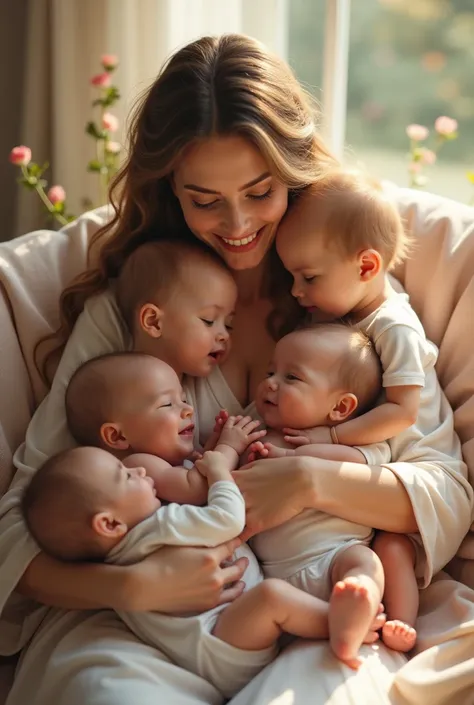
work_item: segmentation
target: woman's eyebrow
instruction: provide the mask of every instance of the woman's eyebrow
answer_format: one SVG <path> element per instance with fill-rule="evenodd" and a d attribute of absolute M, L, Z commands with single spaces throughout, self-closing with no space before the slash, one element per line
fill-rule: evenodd
<path fill-rule="evenodd" d="M 219 195 L 220 192 L 210 189 L 205 188 L 194 184 L 185 184 L 184 187 L 186 189 L 191 190 L 202 193 L 214 195 Z M 267 171 L 244 185 L 238 191 L 242 191 L 255 185 L 268 178 L 271 174 Z"/>

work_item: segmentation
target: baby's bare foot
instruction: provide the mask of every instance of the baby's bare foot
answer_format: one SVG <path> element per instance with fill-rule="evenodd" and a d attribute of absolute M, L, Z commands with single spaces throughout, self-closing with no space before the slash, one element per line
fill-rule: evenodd
<path fill-rule="evenodd" d="M 369 631 L 375 616 L 380 600 L 380 595 L 376 585 L 370 578 L 347 577 L 335 584 L 330 598 L 329 619 L 329 629 L 331 646 L 336 656 L 348 665 L 351 669 L 357 670 L 363 661 L 358 655 L 359 649 Z"/>
<path fill-rule="evenodd" d="M 388 620 L 382 628 L 382 638 L 385 645 L 389 648 L 397 651 L 404 652 L 410 651 L 415 646 L 417 635 L 416 630 L 405 622 L 398 620 Z"/>
<path fill-rule="evenodd" d="M 383 627 L 386 621 L 386 615 L 384 612 L 384 608 L 382 604 L 379 604 L 378 612 L 369 628 L 367 633 L 363 640 L 363 644 L 372 644 L 379 640 L 380 637 L 379 632 Z"/>

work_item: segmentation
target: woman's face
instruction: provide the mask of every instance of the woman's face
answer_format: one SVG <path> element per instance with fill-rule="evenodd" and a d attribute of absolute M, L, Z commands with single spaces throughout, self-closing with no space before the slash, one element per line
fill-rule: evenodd
<path fill-rule="evenodd" d="M 287 208 L 288 189 L 272 175 L 266 162 L 256 147 L 250 142 L 239 136 L 210 138 L 190 147 L 186 152 L 173 176 L 173 187 L 188 226 L 197 237 L 212 247 L 233 270 L 243 270 L 257 267 L 263 259 L 274 239 L 277 227 Z"/>

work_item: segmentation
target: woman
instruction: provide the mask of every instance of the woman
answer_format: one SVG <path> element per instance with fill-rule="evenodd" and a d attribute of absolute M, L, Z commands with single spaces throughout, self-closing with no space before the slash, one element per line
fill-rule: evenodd
<path fill-rule="evenodd" d="M 187 228 L 221 255 L 235 274 L 240 296 L 234 322 L 232 353 L 224 365 L 218 404 L 240 410 L 253 399 L 256 386 L 262 378 L 275 341 L 270 334 L 280 323 L 272 315 L 278 294 L 285 289 L 285 277 L 273 253 L 274 234 L 294 192 L 312 183 L 333 159 L 318 138 L 310 104 L 288 68 L 254 41 L 237 35 L 216 39 L 204 38 L 180 50 L 167 64 L 138 110 L 132 127 L 130 156 L 118 180 L 119 194 L 114 218 L 95 236 L 91 268 L 62 295 L 60 342 L 68 341 L 49 394 L 32 419 L 25 444 L 18 450 L 16 482 L 0 504 L 0 545 L 3 562 L 1 604 L 18 587 L 3 616 L 9 620 L 11 641 L 22 645 L 35 634 L 24 655 L 7 705 L 129 705 L 220 703 L 222 698 L 208 683 L 177 668 L 154 649 L 137 641 L 110 609 L 176 611 L 202 610 L 236 597 L 242 591 L 246 558 L 221 566 L 237 547 L 238 541 L 213 549 L 167 549 L 131 568 L 97 565 L 65 565 L 40 554 L 25 532 L 18 507 L 22 485 L 47 456 L 70 444 L 63 412 L 65 386 L 76 366 L 96 355 L 125 347 L 127 340 L 109 284 L 132 249 L 143 240 Z M 303 459 L 258 461 L 236 476 L 247 501 L 249 534 L 282 523 L 309 506 L 373 527 L 402 533 L 421 531 L 428 557 L 423 567 L 427 580 L 451 558 L 470 524 L 472 492 L 459 457 L 446 469 L 401 464 L 392 470 Z M 343 688 L 348 673 L 332 660 L 326 645 L 295 647 L 282 657 L 291 665 L 304 698 L 322 705 L 337 686 L 343 702 L 360 686 L 359 702 L 388 703 L 389 674 L 378 658 Z M 265 672 L 235 699 L 236 705 L 267 703 L 285 689 L 277 680 L 286 669 L 277 660 L 267 679 Z M 456 508 L 457 524 L 448 532 L 438 525 L 437 512 L 446 505 Z M 403 657 L 391 658 L 381 647 L 380 654 L 391 672 L 404 663 Z M 16 593 L 57 609 L 33 611 Z M 202 419 L 210 429 L 213 418 Z"/>

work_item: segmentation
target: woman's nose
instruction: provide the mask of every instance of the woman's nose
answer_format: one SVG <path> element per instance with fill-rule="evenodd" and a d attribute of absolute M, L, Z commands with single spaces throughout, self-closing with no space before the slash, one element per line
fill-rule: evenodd
<path fill-rule="evenodd" d="M 226 234 L 232 239 L 238 239 L 250 235 L 249 226 L 249 221 L 246 213 L 239 208 L 231 209 L 227 215 L 225 226 Z"/>

